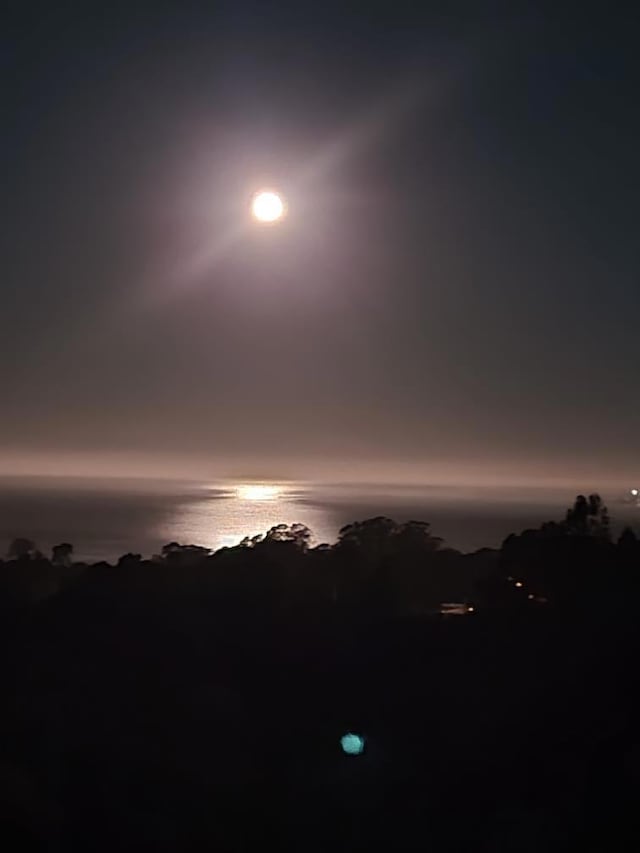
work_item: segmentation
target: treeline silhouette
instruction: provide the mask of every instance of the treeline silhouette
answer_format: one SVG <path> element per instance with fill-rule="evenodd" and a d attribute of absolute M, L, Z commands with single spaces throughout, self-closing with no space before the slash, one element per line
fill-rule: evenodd
<path fill-rule="evenodd" d="M 265 534 L 217 551 L 171 542 L 151 561 L 130 552 L 113 564 L 75 562 L 72 543 L 57 544 L 47 559 L 29 539 L 15 539 L 0 566 L 1 670 L 4 700 L 0 707 L 0 838 L 6 850 L 258 850 L 270 845 L 286 851 L 384 850 L 487 851 L 569 850 L 580 844 L 638 850 L 637 789 L 639 739 L 636 718 L 640 543 L 629 528 L 614 543 L 608 513 L 598 495 L 579 496 L 564 518 L 507 538 L 501 547 L 464 554 L 449 548 L 422 522 L 374 518 L 344 526 L 335 545 L 312 546 L 311 530 L 300 524 L 274 526 Z M 365 753 L 354 758 L 340 752 L 340 737 L 349 730 L 365 736 Z"/>

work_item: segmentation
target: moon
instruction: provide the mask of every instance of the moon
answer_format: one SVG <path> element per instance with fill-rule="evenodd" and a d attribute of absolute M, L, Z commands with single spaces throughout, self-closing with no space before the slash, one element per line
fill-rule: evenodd
<path fill-rule="evenodd" d="M 261 223 L 268 224 L 276 223 L 283 218 L 286 212 L 286 206 L 283 197 L 278 193 L 272 190 L 263 190 L 254 194 L 251 204 L 251 213 L 255 220 Z"/>

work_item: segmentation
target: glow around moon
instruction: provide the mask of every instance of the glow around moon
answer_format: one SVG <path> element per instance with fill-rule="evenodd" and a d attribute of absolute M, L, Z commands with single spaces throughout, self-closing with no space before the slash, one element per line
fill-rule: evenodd
<path fill-rule="evenodd" d="M 252 199 L 251 206 L 251 212 L 254 219 L 260 223 L 269 224 L 275 223 L 283 219 L 286 213 L 286 206 L 283 197 L 275 191 L 269 190 L 263 190 L 255 194 Z"/>

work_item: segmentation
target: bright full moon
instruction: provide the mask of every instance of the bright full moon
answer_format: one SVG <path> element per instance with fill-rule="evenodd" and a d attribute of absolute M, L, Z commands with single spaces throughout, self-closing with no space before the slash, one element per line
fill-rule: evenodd
<path fill-rule="evenodd" d="M 253 216 L 258 222 L 265 223 L 274 223 L 283 218 L 285 211 L 285 205 L 282 197 L 274 191 L 262 191 L 254 194 L 251 205 L 251 211 Z"/>

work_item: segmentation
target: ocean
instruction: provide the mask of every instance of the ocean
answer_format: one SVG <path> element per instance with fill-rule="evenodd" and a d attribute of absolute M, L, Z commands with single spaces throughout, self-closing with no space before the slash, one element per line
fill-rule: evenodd
<path fill-rule="evenodd" d="M 560 520 L 575 497 L 575 489 L 485 487 L 328 484 L 293 482 L 210 482 L 206 483 L 127 480 L 90 481 L 79 478 L 0 478 L 0 553 L 5 554 L 12 539 L 21 535 L 34 541 L 46 555 L 56 542 L 72 542 L 76 559 L 113 561 L 126 552 L 141 553 L 145 558 L 159 553 L 163 545 L 171 541 L 215 548 L 237 544 L 244 536 L 262 533 L 275 524 L 300 522 L 312 529 L 315 543 L 334 542 L 342 525 L 383 514 L 399 521 L 413 519 L 431 522 L 433 534 L 442 537 L 448 545 L 467 552 L 482 547 L 497 547 L 509 533 L 537 526 L 545 520 Z M 620 495 L 604 495 L 618 530 L 625 524 L 639 525 L 640 506 Z"/>

